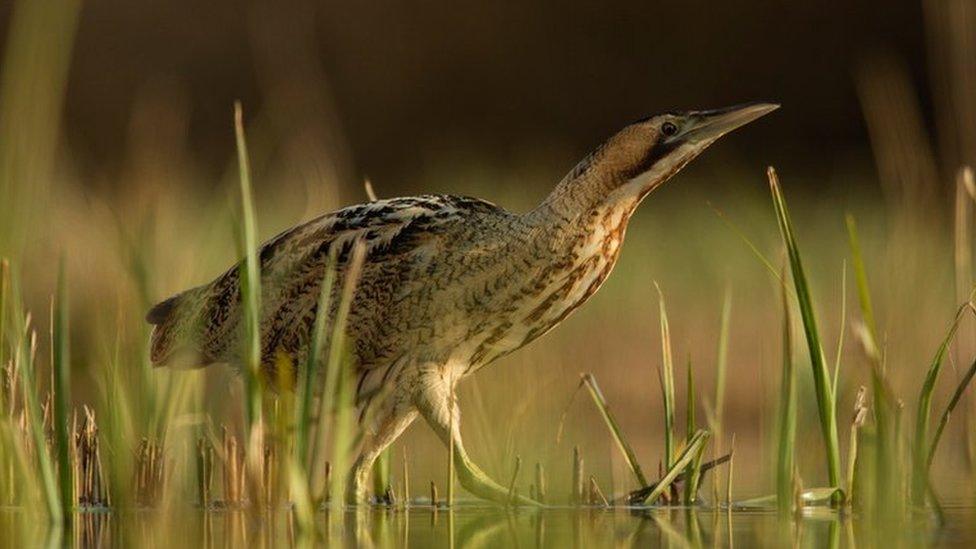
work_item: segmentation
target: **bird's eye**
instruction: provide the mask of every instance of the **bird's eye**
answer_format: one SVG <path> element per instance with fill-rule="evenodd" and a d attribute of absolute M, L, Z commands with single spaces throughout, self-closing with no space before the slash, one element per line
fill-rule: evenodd
<path fill-rule="evenodd" d="M 665 122 L 661 128 L 662 133 L 666 136 L 672 136 L 676 134 L 678 130 L 677 126 L 671 122 Z"/>

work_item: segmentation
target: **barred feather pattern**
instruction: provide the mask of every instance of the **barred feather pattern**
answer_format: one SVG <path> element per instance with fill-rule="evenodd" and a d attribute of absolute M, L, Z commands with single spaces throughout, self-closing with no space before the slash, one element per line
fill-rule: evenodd
<path fill-rule="evenodd" d="M 262 369 L 273 375 L 277 357 L 284 354 L 296 365 L 304 365 L 320 288 L 330 254 L 337 255 L 337 278 L 329 319 L 334 318 L 350 252 L 357 240 L 364 243 L 367 251 L 345 329 L 358 377 L 358 396 L 361 404 L 388 388 L 399 394 L 397 407 L 410 401 L 412 392 L 422 391 L 420 371 L 433 365 L 450 371 L 450 379 L 459 379 L 534 340 L 556 326 L 597 291 L 616 263 L 630 215 L 642 199 L 701 151 L 701 146 L 662 150 L 658 143 L 654 121 L 626 127 L 576 166 L 539 207 L 519 215 L 479 199 L 448 195 L 426 195 L 373 201 L 337 210 L 281 233 L 260 247 Z M 240 364 L 243 330 L 238 265 L 210 283 L 165 300 L 146 317 L 154 326 L 151 344 L 151 359 L 157 365 L 200 366 L 216 362 Z"/>
<path fill-rule="evenodd" d="M 262 285 L 261 335 L 263 369 L 273 370 L 278 354 L 285 353 L 296 364 L 303 364 L 316 312 L 318 295 L 330 252 L 337 254 L 338 291 L 352 245 L 358 240 L 366 244 L 366 258 L 350 312 L 347 334 L 358 367 L 360 398 L 377 393 L 404 365 L 427 363 L 465 364 L 465 374 L 515 350 L 548 331 L 597 290 L 615 262 L 630 208 L 592 209 L 580 225 L 541 222 L 545 215 L 518 215 L 478 199 L 445 195 L 429 195 L 375 201 L 338 210 L 282 233 L 259 247 Z M 207 285 L 182 293 L 154 309 L 148 319 L 154 323 L 151 358 L 155 364 L 176 364 L 181 349 L 200 366 L 216 362 L 240 363 L 243 330 L 238 266 L 234 267 Z"/>

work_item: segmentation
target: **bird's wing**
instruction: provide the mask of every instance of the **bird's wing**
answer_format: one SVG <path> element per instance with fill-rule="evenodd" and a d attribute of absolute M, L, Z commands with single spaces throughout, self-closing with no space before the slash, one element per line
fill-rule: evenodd
<path fill-rule="evenodd" d="M 296 322 L 311 324 L 314 320 L 318 290 L 329 255 L 335 253 L 338 272 L 343 270 L 355 242 L 362 241 L 366 247 L 366 267 L 374 271 L 380 263 L 413 261 L 435 253 L 445 231 L 473 215 L 495 213 L 501 209 L 491 203 L 473 198 L 444 195 L 420 196 L 380 200 L 348 207 L 326 214 L 283 232 L 261 245 L 259 250 L 262 284 L 262 351 L 266 354 L 273 351 L 295 332 Z M 240 265 L 236 265 L 209 284 L 179 294 L 155 306 L 146 317 L 154 325 L 151 356 L 155 365 L 167 364 L 178 347 L 189 347 L 195 355 L 195 366 L 228 360 L 237 351 L 240 315 Z"/>

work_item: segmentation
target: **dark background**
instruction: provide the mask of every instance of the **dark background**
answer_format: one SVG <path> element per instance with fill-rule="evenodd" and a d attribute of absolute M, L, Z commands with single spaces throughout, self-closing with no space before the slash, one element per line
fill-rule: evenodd
<path fill-rule="evenodd" d="M 186 140 L 191 156 L 205 174 L 219 175 L 233 152 L 231 103 L 240 97 L 249 114 L 265 113 L 275 136 L 312 134 L 325 152 L 333 148 L 349 157 L 343 176 L 354 179 L 366 173 L 389 187 L 424 176 L 426 161 L 449 150 L 466 149 L 484 161 L 506 163 L 530 150 L 560 150 L 552 162 L 568 170 L 574 159 L 626 122 L 657 111 L 717 106 L 757 99 L 777 100 L 785 106 L 775 117 L 738 136 L 734 148 L 761 145 L 765 154 L 816 177 L 828 158 L 853 158 L 870 167 L 870 150 L 853 78 L 858 66 L 881 54 L 903 63 L 927 106 L 926 36 L 920 1 L 857 0 L 852 2 L 720 1 L 534 2 L 278 2 L 89 0 L 83 3 L 67 92 L 66 136 L 79 171 L 111 181 L 124 166 L 134 111 L 145 96 L 159 97 L 185 114 L 178 131 Z M 5 34 L 11 7 L 0 7 L 0 27 Z"/>

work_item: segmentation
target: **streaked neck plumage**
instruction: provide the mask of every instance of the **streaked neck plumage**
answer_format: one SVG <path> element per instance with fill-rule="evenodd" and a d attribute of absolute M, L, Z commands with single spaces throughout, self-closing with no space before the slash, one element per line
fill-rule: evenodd
<path fill-rule="evenodd" d="M 605 155 L 602 148 L 589 155 L 564 177 L 538 207 L 527 213 L 526 217 L 534 223 L 579 225 L 585 218 L 616 210 L 623 210 L 628 219 L 643 198 L 668 178 L 677 169 L 664 171 L 655 167 L 648 171 L 635 174 L 620 164 L 619 160 Z"/>

